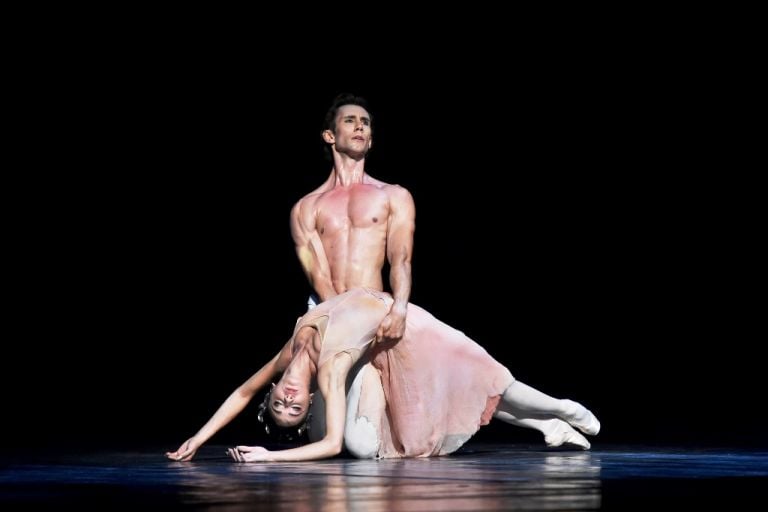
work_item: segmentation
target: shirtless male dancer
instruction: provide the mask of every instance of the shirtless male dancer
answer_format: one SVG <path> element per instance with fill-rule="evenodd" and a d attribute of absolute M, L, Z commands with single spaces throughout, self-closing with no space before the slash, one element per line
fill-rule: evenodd
<path fill-rule="evenodd" d="M 342 94 L 336 98 L 328 111 L 322 136 L 332 157 L 333 167 L 329 176 L 321 186 L 298 201 L 291 211 L 291 228 L 300 262 L 314 290 L 322 301 L 349 290 L 360 287 L 383 291 L 382 275 L 385 259 L 390 265 L 389 281 L 394 301 L 388 314 L 380 324 L 375 341 L 390 342 L 401 339 L 405 333 L 411 287 L 411 264 L 415 224 L 415 206 L 411 193 L 401 186 L 385 183 L 365 173 L 365 158 L 373 143 L 372 118 L 364 99 L 350 94 Z M 564 421 L 536 410 L 571 413 L 568 401 L 557 400 L 516 380 L 505 393 L 504 399 L 494 417 L 512 424 L 538 430 L 543 433 L 548 446 L 557 446 L 566 443 L 588 448 L 590 443 Z M 593 426 L 589 433 L 597 433 L 599 426 Z M 517 407 L 504 406 L 513 402 Z"/>

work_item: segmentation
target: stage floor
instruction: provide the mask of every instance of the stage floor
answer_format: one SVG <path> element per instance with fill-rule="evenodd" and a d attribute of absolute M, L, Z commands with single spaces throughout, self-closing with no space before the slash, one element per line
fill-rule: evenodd
<path fill-rule="evenodd" d="M 624 446 L 597 446 L 591 451 L 551 451 L 524 445 L 469 444 L 458 454 L 437 458 L 369 461 L 346 458 L 300 463 L 235 463 L 224 456 L 225 446 L 204 446 L 192 463 L 167 462 L 160 449 L 142 449 L 133 451 L 3 457 L 0 469 L 0 509 L 51 509 L 64 510 L 90 508 L 130 510 L 191 508 L 195 509 L 335 512 L 505 510 L 576 510 L 641 508 L 698 504 L 730 506 L 763 502 L 768 483 L 768 451 Z"/>

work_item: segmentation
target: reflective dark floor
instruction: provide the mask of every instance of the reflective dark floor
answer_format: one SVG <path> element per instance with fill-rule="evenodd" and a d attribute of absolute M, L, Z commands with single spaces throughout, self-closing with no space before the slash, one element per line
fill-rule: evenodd
<path fill-rule="evenodd" d="M 523 445 L 469 444 L 459 453 L 443 458 L 369 461 L 343 458 L 317 462 L 254 464 L 233 463 L 224 456 L 225 446 L 205 446 L 192 463 L 176 463 L 165 460 L 160 449 L 27 458 L 6 456 L 0 470 L 0 509 L 132 509 L 196 508 L 200 509 L 351 512 L 357 511 L 570 510 L 645 508 L 655 506 L 703 504 L 728 506 L 759 503 L 768 485 L 768 451 L 712 449 L 681 449 L 622 446 L 600 447 L 590 452 L 550 451 Z"/>

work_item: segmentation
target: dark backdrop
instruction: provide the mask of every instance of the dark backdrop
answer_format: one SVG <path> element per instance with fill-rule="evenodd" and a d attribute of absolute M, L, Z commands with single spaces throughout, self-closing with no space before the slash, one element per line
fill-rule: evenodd
<path fill-rule="evenodd" d="M 282 82 L 238 67 L 166 66 L 153 61 L 124 73 L 112 69 L 97 83 L 75 80 L 54 99 L 39 94 L 36 105 L 40 125 L 34 128 L 18 185 L 10 189 L 21 205 L 12 213 L 10 327 L 4 337 L 4 448 L 134 446 L 173 448 L 197 430 L 231 391 L 277 351 L 303 310 L 309 289 L 293 251 L 287 218 L 294 202 L 326 178 L 331 166 L 323 159 L 319 133 L 324 112 L 336 92 L 351 90 L 370 98 L 376 140 L 367 167 L 372 176 L 410 188 L 418 205 L 412 301 L 476 339 L 523 381 L 554 395 L 580 400 L 598 414 L 604 426 L 597 442 L 697 443 L 763 443 L 764 406 L 757 398 L 763 372 L 751 346 L 761 339 L 747 327 L 758 309 L 743 297 L 751 276 L 749 240 L 726 208 L 734 201 L 728 189 L 713 184 L 707 169 L 721 162 L 700 134 L 686 91 L 599 61 L 574 60 L 552 69 L 530 67 L 513 75 L 445 67 L 421 80 L 390 70 L 363 77 L 345 67 L 332 81 L 310 71 Z M 216 439 L 222 442 L 260 442 L 252 412 L 237 420 Z M 541 442 L 537 434 L 501 424 L 480 431 L 480 439 Z"/>

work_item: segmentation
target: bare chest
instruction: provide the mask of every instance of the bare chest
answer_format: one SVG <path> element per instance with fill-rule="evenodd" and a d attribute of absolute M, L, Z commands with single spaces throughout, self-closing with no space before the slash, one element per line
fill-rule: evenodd
<path fill-rule="evenodd" d="M 318 226 L 321 236 L 336 232 L 340 230 L 359 229 L 386 229 L 386 223 L 389 213 L 389 203 L 387 193 L 375 187 L 361 185 L 343 189 L 335 189 L 323 195 L 318 202 L 317 216 Z"/>

